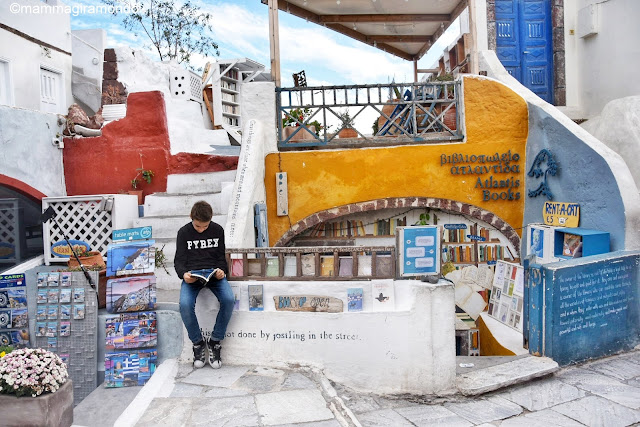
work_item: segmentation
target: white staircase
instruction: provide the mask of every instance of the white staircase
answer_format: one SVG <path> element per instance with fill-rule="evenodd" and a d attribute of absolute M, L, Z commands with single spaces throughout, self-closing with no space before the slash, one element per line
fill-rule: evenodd
<path fill-rule="evenodd" d="M 192 206 L 196 201 L 204 200 L 211 204 L 214 214 L 212 220 L 225 228 L 229 202 L 233 188 L 236 170 L 231 171 L 175 175 L 169 175 L 166 193 L 156 193 L 145 197 L 144 216 L 134 221 L 134 227 L 151 226 L 156 248 L 164 247 L 163 251 L 166 257 L 168 274 L 160 267 L 156 267 L 156 285 L 159 291 L 179 291 L 181 282 L 174 270 L 173 263 L 176 247 L 176 240 L 177 230 L 190 221 L 189 215 Z"/>

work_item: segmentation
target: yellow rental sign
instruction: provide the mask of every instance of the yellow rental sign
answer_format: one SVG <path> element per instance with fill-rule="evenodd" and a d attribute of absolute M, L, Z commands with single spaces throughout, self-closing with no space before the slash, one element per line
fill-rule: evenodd
<path fill-rule="evenodd" d="M 544 224 L 553 226 L 572 227 L 578 227 L 579 221 L 579 214 L 580 212 L 579 205 L 575 203 L 551 202 L 545 202 L 543 209 L 543 214 Z"/>

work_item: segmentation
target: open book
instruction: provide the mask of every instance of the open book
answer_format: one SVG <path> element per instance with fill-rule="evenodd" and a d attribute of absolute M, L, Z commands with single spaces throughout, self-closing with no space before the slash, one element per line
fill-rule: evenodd
<path fill-rule="evenodd" d="M 214 269 L 208 269 L 192 270 L 191 272 L 191 276 L 200 279 L 206 283 L 210 281 L 212 277 L 213 278 L 215 279 L 215 274 L 217 270 L 220 270 L 218 268 Z"/>

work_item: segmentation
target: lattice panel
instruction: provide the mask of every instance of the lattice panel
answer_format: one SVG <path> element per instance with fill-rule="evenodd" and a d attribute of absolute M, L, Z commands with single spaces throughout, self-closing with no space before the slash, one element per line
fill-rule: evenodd
<path fill-rule="evenodd" d="M 91 250 L 98 250 L 105 256 L 107 247 L 111 243 L 112 223 L 112 216 L 110 212 L 99 209 L 101 198 L 88 198 L 84 200 L 73 199 L 68 201 L 67 200 L 47 201 L 47 205 L 53 207 L 59 227 L 55 225 L 53 219 L 44 225 L 44 232 L 48 237 L 48 245 L 64 240 L 64 236 L 62 229 L 69 239 L 83 240 L 89 243 Z M 49 261 L 66 261 L 67 258 L 59 257 L 49 252 L 45 254 Z"/>
<path fill-rule="evenodd" d="M 19 246 L 20 242 L 19 212 L 18 199 L 5 199 L 0 201 L 0 250 L 7 245 L 11 245 L 13 248 L 13 256 L 9 258 L 3 258 L 3 261 L 9 261 L 16 260 L 20 250 Z"/>
<path fill-rule="evenodd" d="M 190 99 L 195 101 L 201 103 L 203 102 L 202 89 L 202 78 L 195 73 L 189 72 L 190 86 Z"/>

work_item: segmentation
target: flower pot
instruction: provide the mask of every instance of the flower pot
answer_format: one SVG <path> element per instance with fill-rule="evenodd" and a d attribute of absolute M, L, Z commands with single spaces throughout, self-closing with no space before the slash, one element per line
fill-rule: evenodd
<path fill-rule="evenodd" d="M 73 387 L 71 379 L 68 379 L 56 392 L 43 394 L 35 398 L 26 396 L 18 397 L 10 395 L 0 394 L 0 416 L 1 424 L 8 427 L 15 426 L 36 426 L 59 427 L 68 427 L 72 425 L 73 419 Z"/>
<path fill-rule="evenodd" d="M 344 128 L 339 131 L 338 136 L 340 138 L 358 138 L 358 134 L 356 130 L 352 128 Z"/>
<path fill-rule="evenodd" d="M 79 257 L 80 260 L 85 267 L 90 267 L 96 264 L 102 267 L 101 270 L 106 270 L 106 264 L 100 252 L 95 251 L 91 251 L 89 256 Z M 67 262 L 68 267 L 77 267 L 79 266 L 78 262 L 73 255 L 69 258 L 68 263 Z"/>
<path fill-rule="evenodd" d="M 288 139 L 292 134 L 293 136 L 288 142 L 298 142 L 302 141 L 306 142 L 311 141 L 316 139 L 315 136 L 305 129 L 306 128 L 291 126 L 287 126 L 283 128 L 283 139 Z M 315 127 L 311 125 L 307 127 L 314 132 L 316 132 Z M 297 128 L 299 131 L 294 135 L 293 134 Z"/>
<path fill-rule="evenodd" d="M 457 129 L 456 122 L 456 106 L 453 106 L 446 111 L 443 118 L 443 122 L 448 128 L 452 130 L 456 130 Z"/>

